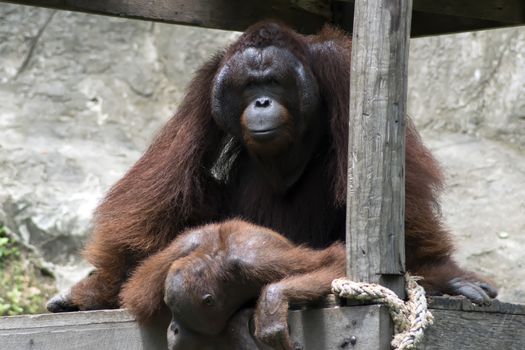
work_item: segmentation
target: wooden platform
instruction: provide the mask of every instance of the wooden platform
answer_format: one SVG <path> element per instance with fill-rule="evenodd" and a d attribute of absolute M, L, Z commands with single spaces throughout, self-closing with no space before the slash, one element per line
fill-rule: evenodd
<path fill-rule="evenodd" d="M 139 328 L 132 317 L 126 310 L 104 310 L 99 311 L 5 317 L 0 319 L 0 349 L 13 350 L 83 350 L 93 349 L 138 350 L 167 349 L 165 329 Z M 519 305 L 495 302 L 489 307 L 478 307 L 463 299 L 436 298 L 429 300 L 436 322 L 425 334 L 424 343 L 419 349 L 426 350 L 480 349 L 485 350 L 525 350 L 525 305 Z M 371 312 L 368 306 L 341 307 L 290 311 L 289 318 L 294 340 L 300 344 L 308 344 L 302 350 L 337 349 L 368 350 L 377 348 L 377 340 L 362 333 L 355 333 L 355 329 L 374 329 L 389 319 L 385 306 L 376 305 Z"/>

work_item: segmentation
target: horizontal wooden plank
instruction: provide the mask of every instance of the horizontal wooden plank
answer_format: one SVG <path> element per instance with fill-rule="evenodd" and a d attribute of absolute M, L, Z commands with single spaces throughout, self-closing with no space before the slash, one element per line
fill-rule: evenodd
<path fill-rule="evenodd" d="M 491 304 L 486 306 L 481 306 L 473 304 L 467 299 L 463 297 L 428 297 L 429 308 L 438 310 L 461 311 L 471 312 L 490 313 L 497 313 L 511 315 L 525 315 L 525 304 L 514 304 L 502 302 L 498 300 L 493 300 Z"/>
<path fill-rule="evenodd" d="M 418 11 L 436 14 L 482 19 L 506 23 L 521 24 L 525 24 L 525 1 L 521 0 L 440 0 L 414 0 L 414 9 Z"/>
<path fill-rule="evenodd" d="M 423 350 L 448 350 L 452 349 L 469 350 L 479 349 L 488 350 L 521 350 L 525 349 L 525 315 L 518 315 L 498 313 L 457 311 L 435 309 L 432 311 L 435 320 L 433 325 L 425 332 L 425 336 L 422 344 L 417 348 Z"/>
<path fill-rule="evenodd" d="M 305 0 L 269 0 L 265 1 L 251 0 L 236 1 L 228 0 L 194 0 L 190 1 L 182 0 L 88 0 L 0 0 L 0 2 L 4 2 L 35 6 L 105 15 L 131 18 L 219 29 L 242 31 L 255 22 L 263 19 L 274 18 L 282 20 L 292 25 L 302 32 L 317 32 L 330 15 L 326 0 L 309 1 Z"/>
<path fill-rule="evenodd" d="M 452 349 L 465 350 L 520 350 L 525 349 L 525 309 L 524 305 L 507 304 L 496 301 L 491 305 L 483 307 L 477 306 L 462 298 L 433 298 L 430 302 L 435 324 L 425 331 L 423 342 L 417 348 L 423 350 L 448 350 Z M 376 349 L 379 344 L 373 343 L 378 340 L 377 329 L 381 319 L 374 309 L 362 310 L 363 306 L 346 307 L 295 311 L 291 311 L 289 317 L 292 334 L 295 341 L 305 349 Z"/>
<path fill-rule="evenodd" d="M 9 330 L 29 328 L 50 327 L 59 327 L 68 326 L 73 324 L 79 326 L 94 324 L 119 323 L 134 323 L 135 318 L 125 310 L 99 310 L 97 311 L 88 311 L 64 313 L 52 314 L 22 315 L 24 316 L 5 316 L 0 318 L 0 334 L 4 334 L 9 333 Z"/>
<path fill-rule="evenodd" d="M 136 350 L 167 349 L 166 330 L 154 327 L 140 328 L 132 317 L 126 310 L 101 310 L 99 311 L 76 312 L 56 314 L 28 315 L 24 316 L 4 317 L 0 318 L 0 349 L 33 350 L 90 350 L 95 349 Z"/>
<path fill-rule="evenodd" d="M 58 350 L 119 349 L 166 349 L 166 330 L 159 327 L 140 328 L 126 310 L 103 310 L 57 314 L 29 315 L 0 318 L 0 349 L 54 349 Z M 471 349 L 496 350 L 525 350 L 525 305 L 508 304 L 495 301 L 492 305 L 484 307 L 476 306 L 462 298 L 433 297 L 428 300 L 435 318 L 434 325 L 426 331 L 424 341 L 418 349 L 428 350 Z M 292 310 L 288 315 L 293 339 L 299 345 L 303 346 L 303 350 L 314 349 L 341 349 L 350 348 L 354 350 L 376 348 L 380 329 L 388 319 L 388 314 L 384 305 L 361 305 L 346 307 L 329 307 L 313 309 Z M 250 313 L 245 312 L 241 321 L 248 328 Z M 334 298 L 326 305 L 334 305 Z"/>
<path fill-rule="evenodd" d="M 515 24 L 507 23 L 476 18 L 455 16 L 444 14 L 437 14 L 414 10 L 412 12 L 411 37 L 418 37 L 447 34 L 480 30 L 494 29 L 504 27 L 514 26 Z M 333 11 L 335 23 L 347 31 L 351 32 L 353 28 L 353 3 L 337 1 Z"/>
<path fill-rule="evenodd" d="M 413 10 L 415 11 L 441 15 L 480 19 L 511 24 L 525 24 L 525 1 L 521 0 L 428 0 L 413 0 Z M 354 2 L 354 0 L 337 0 L 343 2 Z"/>
<path fill-rule="evenodd" d="M 481 30 L 495 29 L 505 27 L 514 26 L 506 23 L 482 19 L 474 18 L 435 14 L 417 11 L 413 11 L 412 22 L 412 28 L 411 37 L 419 37 L 467 32 Z"/>
<path fill-rule="evenodd" d="M 423 342 L 417 348 L 423 350 L 448 350 L 452 349 L 471 350 L 520 350 L 525 349 L 525 305 L 503 303 L 496 300 L 489 306 L 476 306 L 464 298 L 434 297 L 429 299 L 429 304 L 435 319 L 433 326 L 426 330 Z M 374 309 L 362 310 L 363 306 L 318 309 L 297 311 L 291 311 L 289 317 L 291 330 L 294 340 L 306 349 L 375 349 L 377 345 L 377 328 L 381 319 Z M 356 343 L 351 347 L 347 346 L 351 340 Z"/>
<path fill-rule="evenodd" d="M 258 20 L 272 18 L 283 20 L 304 33 L 315 33 L 327 22 L 335 23 L 351 33 L 353 26 L 353 3 L 349 0 L 278 0 L 262 1 L 252 0 L 240 1 L 218 0 L 196 0 L 192 1 L 176 0 L 150 0 L 146 2 L 138 0 L 0 0 L 4 2 L 105 15 L 212 28 L 241 31 Z M 524 0 L 506 0 L 482 1 L 470 0 L 464 1 L 446 0 L 445 2 L 432 0 L 414 0 L 411 36 L 415 37 L 496 28 L 512 25 L 525 24 Z M 465 4 L 475 5 L 469 9 Z"/>

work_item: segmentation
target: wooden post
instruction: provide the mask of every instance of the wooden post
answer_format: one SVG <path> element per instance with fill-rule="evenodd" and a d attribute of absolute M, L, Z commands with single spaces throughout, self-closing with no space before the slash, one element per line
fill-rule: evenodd
<path fill-rule="evenodd" d="M 352 58 L 350 82 L 349 162 L 347 213 L 347 273 L 352 280 L 380 283 L 394 290 L 399 295 L 403 295 L 403 274 L 405 270 L 404 245 L 404 134 L 407 87 L 407 67 L 411 14 L 411 0 L 356 0 L 355 7 Z"/>

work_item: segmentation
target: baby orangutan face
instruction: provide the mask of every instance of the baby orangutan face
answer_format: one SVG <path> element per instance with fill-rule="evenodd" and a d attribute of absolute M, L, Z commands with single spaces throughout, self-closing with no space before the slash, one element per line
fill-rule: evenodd
<path fill-rule="evenodd" d="M 253 336 L 253 332 L 248 325 L 253 315 L 253 310 L 247 308 L 237 311 L 228 322 L 225 331 L 217 335 L 210 335 L 204 336 L 180 325 L 178 321 L 173 319 L 168 327 L 167 336 L 169 350 L 220 350 L 243 349 L 268 349 L 265 345 L 260 342 Z"/>

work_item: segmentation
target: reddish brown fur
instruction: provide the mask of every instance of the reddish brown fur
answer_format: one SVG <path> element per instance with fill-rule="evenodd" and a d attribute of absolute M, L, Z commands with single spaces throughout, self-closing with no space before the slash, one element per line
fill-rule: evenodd
<path fill-rule="evenodd" d="M 209 187 L 207 176 L 201 170 L 211 161 L 218 149 L 208 149 L 219 141 L 221 131 L 214 127 L 210 114 L 209 99 L 201 98 L 203 93 L 208 94 L 214 74 L 218 67 L 221 56 L 217 56 L 202 68 L 197 74 L 176 115 L 168 123 L 142 157 L 111 190 L 96 212 L 94 234 L 84 253 L 85 258 L 97 268 L 97 272 L 88 279 L 82 281 L 72 289 L 73 302 L 83 308 L 118 307 L 117 297 L 123 282 L 132 268 L 142 259 L 163 247 L 180 231 L 185 227 L 211 219 L 215 216 L 209 211 L 211 197 L 204 203 L 205 192 Z"/>
<path fill-rule="evenodd" d="M 119 307 L 118 295 L 122 285 L 139 262 L 165 247 L 185 228 L 237 216 L 275 230 L 297 243 L 307 243 L 314 247 L 325 247 L 334 241 L 344 239 L 344 221 L 346 196 L 350 39 L 341 32 L 328 27 L 318 35 L 306 37 L 280 25 L 263 23 L 251 28 L 226 51 L 216 56 L 197 73 L 177 113 L 167 124 L 144 155 L 112 189 L 96 212 L 94 235 L 85 252 L 85 257 L 98 268 L 95 274 L 76 285 L 71 292 L 72 302 L 81 309 Z M 310 161 L 299 179 L 287 193 L 275 193 L 251 161 L 250 154 L 240 142 L 218 127 L 211 116 L 210 95 L 216 72 L 236 52 L 250 46 L 264 46 L 269 43 L 289 49 L 316 78 L 323 104 L 322 119 L 326 121 L 326 130 L 320 130 L 320 140 Z M 456 277 L 473 278 L 451 261 L 452 246 L 449 234 L 443 226 L 440 218 L 437 198 L 442 185 L 442 175 L 438 165 L 420 139 L 413 125 L 408 122 L 406 138 L 406 249 L 408 271 L 425 276 L 424 282 L 431 292 L 450 291 L 446 281 Z M 235 156 L 225 152 L 231 161 L 229 167 L 220 162 L 224 146 L 232 140 Z M 219 162 L 223 173 L 217 181 L 211 170 Z M 154 259 L 170 260 L 168 251 Z M 151 291 L 154 300 L 160 291 Z M 152 281 L 134 281 L 138 285 Z M 153 272 L 148 278 L 159 278 Z M 163 265 L 153 260 L 152 265 Z"/>
<path fill-rule="evenodd" d="M 262 341 L 268 342 L 267 329 L 278 323 L 286 323 L 286 314 L 289 304 L 316 300 L 329 293 L 332 280 L 345 274 L 345 248 L 340 242 L 322 250 L 315 250 L 302 246 L 297 246 L 275 232 L 240 220 L 230 220 L 217 224 L 213 224 L 187 231 L 181 235 L 164 250 L 148 258 L 138 267 L 121 292 L 122 305 L 130 310 L 140 322 L 146 322 L 165 306 L 163 296 L 171 309 L 174 321 L 185 325 L 184 332 L 179 327 L 174 338 L 181 342 L 179 333 L 195 332 L 204 335 L 217 336 L 224 331 L 230 317 L 248 302 L 257 298 L 262 288 L 266 286 L 256 309 L 256 333 Z M 202 296 L 207 294 L 217 298 L 233 298 L 232 303 L 217 299 L 213 307 L 202 304 Z M 179 285 L 174 278 L 177 273 L 184 277 Z M 276 308 L 280 310 L 277 314 L 273 313 Z M 198 269 L 202 264 L 207 268 Z"/>

